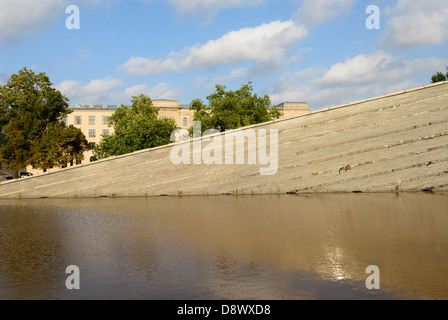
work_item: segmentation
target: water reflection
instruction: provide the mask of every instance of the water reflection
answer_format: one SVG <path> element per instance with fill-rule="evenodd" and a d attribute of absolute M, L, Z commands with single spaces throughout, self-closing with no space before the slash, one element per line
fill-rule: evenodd
<path fill-rule="evenodd" d="M 13 205 L 5 207 L 1 206 L 0 225 L 0 287 L 6 287 L 6 291 L 0 289 L 0 298 L 17 298 L 44 295 L 50 297 L 55 297 L 59 296 L 57 284 L 64 278 L 59 274 L 51 274 L 47 270 L 54 270 L 65 264 L 66 250 L 62 236 L 62 228 L 61 220 L 54 214 L 56 209 L 49 207 L 42 208 L 46 212 L 40 213 L 18 205 Z M 26 292 L 16 291 L 15 288 L 27 287 Z M 46 213 L 54 219 L 49 219 Z"/>
<path fill-rule="evenodd" d="M 447 299 L 448 241 L 448 194 L 345 195 L 206 197 L 152 198 L 13 201 L 0 201 L 0 299 L 7 299 L 110 299 L 335 299 L 414 298 Z M 68 291 L 65 287 L 65 267 L 73 263 L 81 268 L 81 291 Z M 370 265 L 377 265 L 381 271 L 381 290 L 373 292 L 365 289 L 366 269 Z"/>

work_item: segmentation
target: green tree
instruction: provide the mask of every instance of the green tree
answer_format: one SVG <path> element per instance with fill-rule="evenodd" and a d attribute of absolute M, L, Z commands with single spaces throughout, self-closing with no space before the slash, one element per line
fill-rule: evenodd
<path fill-rule="evenodd" d="M 281 117 L 281 111 L 271 106 L 271 101 L 268 95 L 262 97 L 252 93 L 253 89 L 251 82 L 241 86 L 241 88 L 235 91 L 226 91 L 226 87 L 222 85 L 216 85 L 216 91 L 207 97 L 208 103 L 208 107 L 199 99 L 193 100 L 190 105 L 190 109 L 195 111 L 194 120 L 201 122 L 201 126 L 202 132 L 208 129 L 216 129 L 222 132 L 228 129 L 234 129 L 248 125 L 270 121 Z M 190 134 L 192 133 L 192 129 L 190 129 Z"/>
<path fill-rule="evenodd" d="M 46 170 L 53 167 L 65 167 L 72 161 L 78 162 L 84 159 L 83 153 L 88 147 L 88 142 L 82 131 L 72 125 L 68 126 L 61 122 L 56 122 L 48 125 L 45 131 L 42 135 L 40 141 L 33 141 L 32 146 L 32 150 L 33 156 L 30 164 L 36 167 Z"/>
<path fill-rule="evenodd" d="M 441 73 L 443 72 L 438 72 L 432 76 L 431 81 L 433 83 L 444 81 L 447 81 L 448 79 L 448 67 L 446 67 L 447 72 L 445 73 L 447 74 Z"/>
<path fill-rule="evenodd" d="M 114 133 L 108 136 L 104 136 L 101 142 L 95 147 L 94 154 L 94 160 L 120 155 L 148 148 L 152 148 L 170 143 L 170 138 L 171 134 L 177 127 L 174 119 L 157 119 L 158 109 L 153 107 L 152 100 L 146 95 L 141 94 L 132 98 L 130 108 L 124 105 L 119 106 L 112 116 L 109 119 L 109 126 L 114 128 Z"/>
<path fill-rule="evenodd" d="M 49 167 L 48 163 L 59 165 L 57 158 L 63 157 L 68 160 L 73 159 L 81 159 L 84 151 L 83 145 L 87 142 L 79 129 L 68 128 L 60 121 L 72 111 L 68 108 L 68 99 L 57 90 L 52 88 L 52 84 L 45 73 L 36 74 L 31 70 L 24 68 L 17 73 L 13 74 L 5 85 L 0 86 L 0 161 L 6 163 L 6 167 L 12 170 L 16 179 L 19 171 L 29 165 L 33 165 L 38 168 L 44 169 Z M 55 147 L 48 144 L 57 142 L 59 138 L 49 136 L 53 134 L 59 134 L 63 133 L 65 138 L 70 134 L 69 142 L 65 143 L 65 149 L 61 151 L 61 155 L 53 153 Z M 47 159 L 41 163 L 42 159 Z"/>

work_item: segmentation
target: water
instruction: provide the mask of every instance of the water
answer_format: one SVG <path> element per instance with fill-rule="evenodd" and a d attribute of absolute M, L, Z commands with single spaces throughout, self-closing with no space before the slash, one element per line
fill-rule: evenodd
<path fill-rule="evenodd" d="M 448 194 L 400 194 L 346 194 L 342 195 L 278 196 L 162 197 L 155 198 L 2 200 L 0 204 L 0 299 L 304 299 L 448 299 Z M 79 266 L 81 290 L 68 290 L 64 282 L 71 275 L 64 273 L 69 265 Z M 367 290 L 365 283 L 368 276 L 366 267 L 374 264 L 380 269 L 380 290 Z"/>

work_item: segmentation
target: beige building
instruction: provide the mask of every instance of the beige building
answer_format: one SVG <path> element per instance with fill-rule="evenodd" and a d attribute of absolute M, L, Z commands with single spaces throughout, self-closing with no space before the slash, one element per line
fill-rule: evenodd
<path fill-rule="evenodd" d="M 310 113 L 310 109 L 308 103 L 300 102 L 284 102 L 276 106 L 279 109 L 283 111 L 283 118 L 287 118 L 296 116 L 304 114 Z"/>
<path fill-rule="evenodd" d="M 73 125 L 78 128 L 83 132 L 92 148 L 101 141 L 103 135 L 108 135 L 113 133 L 114 129 L 109 126 L 109 118 L 117 109 L 119 105 L 83 105 L 77 104 L 68 106 L 73 112 L 66 117 L 63 121 L 68 125 Z M 161 100 L 153 100 L 153 105 L 159 109 L 158 118 L 173 118 L 176 122 L 177 126 L 184 129 L 187 129 L 193 126 L 194 111 L 190 110 L 188 105 L 179 105 L 179 101 L 174 100 L 159 99 Z M 308 104 L 299 102 L 285 102 L 275 106 L 279 109 L 283 111 L 283 118 L 286 118 L 308 113 L 310 112 Z M 84 160 L 80 164 L 90 162 L 93 152 L 90 150 L 84 154 Z M 28 166 L 27 171 L 33 174 L 37 174 L 43 171 Z M 48 169 L 48 172 L 59 170 L 59 168 Z M 68 166 L 76 165 L 76 163 L 72 163 Z"/>

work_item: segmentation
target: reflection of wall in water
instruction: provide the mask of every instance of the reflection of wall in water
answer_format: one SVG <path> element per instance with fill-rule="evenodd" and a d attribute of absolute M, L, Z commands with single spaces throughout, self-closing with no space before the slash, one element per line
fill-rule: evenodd
<path fill-rule="evenodd" d="M 177 216 L 176 224 L 165 224 L 169 229 L 183 238 L 198 243 L 198 247 L 207 250 L 219 250 L 215 266 L 224 272 L 231 266 L 231 261 L 243 261 L 247 266 L 269 264 L 288 270 L 303 270 L 333 281 L 343 280 L 364 282 L 368 276 L 365 272 L 367 265 L 377 265 L 382 270 L 381 279 L 384 288 L 390 287 L 411 291 L 413 285 L 432 288 L 434 295 L 442 294 L 440 284 L 447 280 L 448 257 L 440 254 L 448 251 L 448 233 L 448 216 L 442 214 L 448 206 L 448 197 L 444 195 L 406 194 L 349 195 L 323 195 L 280 197 L 271 196 L 259 197 L 254 202 L 251 196 L 199 198 L 183 198 L 178 200 L 184 214 Z M 432 285 L 428 280 L 428 271 L 434 280 Z"/>

